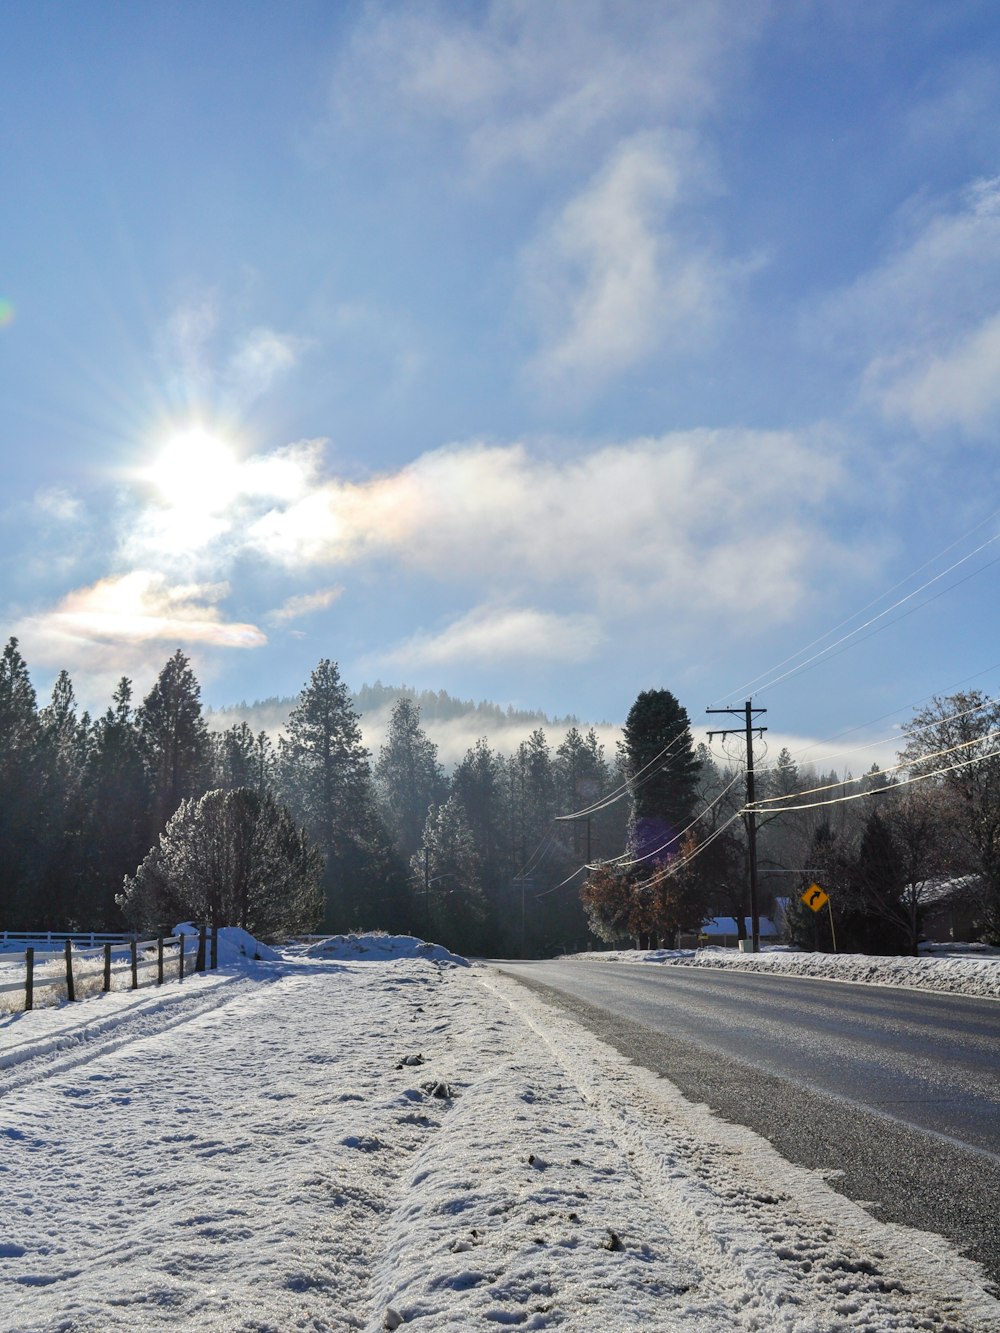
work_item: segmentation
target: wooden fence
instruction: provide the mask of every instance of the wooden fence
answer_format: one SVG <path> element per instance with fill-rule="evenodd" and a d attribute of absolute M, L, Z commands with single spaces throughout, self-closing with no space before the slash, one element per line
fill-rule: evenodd
<path fill-rule="evenodd" d="M 39 948 L 32 944 L 19 953 L 0 952 L 0 964 L 23 963 L 25 980 L 0 984 L 0 996 L 23 991 L 25 1011 L 35 1008 L 35 988 L 64 992 L 67 1001 L 76 1002 L 81 985 L 107 993 L 114 989 L 138 990 L 141 984 L 160 985 L 171 978 L 182 982 L 186 975 L 218 966 L 218 932 L 202 926 L 196 934 L 184 934 L 141 941 L 129 936 L 108 936 L 91 947 L 80 946 L 76 941 L 94 936 L 45 934 L 39 935 L 4 933 L 4 941 L 33 939 L 50 946 L 62 940 L 59 948 Z M 114 986 L 115 978 L 128 978 L 127 986 Z M 54 966 L 56 959 L 63 963 L 57 970 Z"/>

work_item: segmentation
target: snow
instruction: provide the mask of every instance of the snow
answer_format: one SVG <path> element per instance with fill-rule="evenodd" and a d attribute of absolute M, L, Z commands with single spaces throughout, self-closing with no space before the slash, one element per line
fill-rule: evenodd
<path fill-rule="evenodd" d="M 468 960 L 450 952 L 441 945 L 425 942 L 413 936 L 390 935 L 383 932 L 370 932 L 365 934 L 337 935 L 306 944 L 304 951 L 307 956 L 346 961 L 361 960 L 372 962 L 403 958 L 426 960 L 454 966 L 469 967 Z"/>
<path fill-rule="evenodd" d="M 790 1166 L 761 1138 L 686 1101 L 668 1082 L 636 1067 L 509 977 L 398 936 L 358 936 L 305 943 L 252 963 L 253 941 L 236 943 L 237 963 L 160 988 L 98 995 L 79 1004 L 0 1017 L 0 1310 L 10 1333 L 129 1329 L 288 1330 L 521 1328 L 525 1329 L 821 1332 L 847 1330 L 996 1330 L 1000 1311 L 975 1267 L 938 1238 L 878 1222 L 812 1172 Z"/>
<path fill-rule="evenodd" d="M 866 955 L 799 952 L 783 948 L 765 949 L 756 954 L 714 947 L 695 950 L 614 950 L 568 955 L 584 961 L 726 968 L 765 973 L 801 976 L 861 984 L 896 986 L 1000 999 L 1000 955 L 990 952 L 985 954 L 961 951 L 960 956 L 887 957 Z"/>

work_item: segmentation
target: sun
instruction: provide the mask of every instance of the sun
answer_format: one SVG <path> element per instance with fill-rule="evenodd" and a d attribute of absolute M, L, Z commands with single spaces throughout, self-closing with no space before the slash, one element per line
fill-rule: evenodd
<path fill-rule="evenodd" d="M 239 491 L 239 462 L 234 448 L 220 433 L 209 429 L 199 423 L 194 423 L 175 431 L 167 437 L 153 463 L 144 470 L 144 478 L 153 485 L 161 498 L 171 508 L 215 514 L 225 508 L 235 499 Z"/>

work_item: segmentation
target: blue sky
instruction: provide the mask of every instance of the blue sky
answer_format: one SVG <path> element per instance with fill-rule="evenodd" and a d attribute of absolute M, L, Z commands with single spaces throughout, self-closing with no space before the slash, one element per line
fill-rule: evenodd
<path fill-rule="evenodd" d="M 991 3 L 867 0 L 835 3 L 312 3 L 49 4 L 6 6 L 0 47 L 4 197 L 0 259 L 0 436 L 6 479 L 1 528 L 5 633 L 16 633 L 40 691 L 66 666 L 85 704 L 102 709 L 122 673 L 142 692 L 176 646 L 190 654 L 210 704 L 296 693 L 320 657 L 333 657 L 352 686 L 376 679 L 619 722 L 641 688 L 670 687 L 697 719 L 707 704 L 741 703 L 752 680 L 776 736 L 884 735 L 930 693 L 997 686 L 996 570 L 997 538 L 996 433 L 1000 411 L 1000 15 Z M 807 668 L 778 677 L 929 581 L 929 586 Z"/>

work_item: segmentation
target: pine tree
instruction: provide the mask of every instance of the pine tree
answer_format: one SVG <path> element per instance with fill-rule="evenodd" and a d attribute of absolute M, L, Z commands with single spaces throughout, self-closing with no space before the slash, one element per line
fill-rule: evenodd
<path fill-rule="evenodd" d="M 116 900 L 125 876 L 134 872 L 149 850 L 152 819 L 152 788 L 138 721 L 132 706 L 132 683 L 123 676 L 117 686 L 111 706 L 93 725 L 83 783 L 85 806 L 82 828 L 84 855 L 83 890 L 88 922 L 92 928 L 111 930 L 121 929 L 121 912 Z"/>
<path fill-rule="evenodd" d="M 5 929 L 27 929 L 45 926 L 45 909 L 39 893 L 45 864 L 43 772 L 40 725 L 35 692 L 15 637 L 10 638 L 0 658 L 0 921 Z"/>
<path fill-rule="evenodd" d="M 653 861 L 664 859 L 677 854 L 681 837 L 690 823 L 696 803 L 699 768 L 687 713 L 670 691 L 661 689 L 641 692 L 629 712 L 623 729 L 622 752 L 632 800 L 632 824 L 630 846 L 635 856 Z"/>
<path fill-rule="evenodd" d="M 324 856 L 325 922 L 328 928 L 344 929 L 396 919 L 405 909 L 405 872 L 392 850 L 391 841 L 379 815 L 367 750 L 363 743 L 359 722 L 336 664 L 325 658 L 318 664 L 289 717 L 287 732 L 279 741 L 279 778 L 282 795 Z"/>
<path fill-rule="evenodd" d="M 374 779 L 381 809 L 401 856 L 408 860 L 420 845 L 430 806 L 441 802 L 445 797 L 447 785 L 443 770 L 437 759 L 437 747 L 419 726 L 420 709 L 413 699 L 403 695 L 393 706 L 387 735 L 374 768 Z"/>
<path fill-rule="evenodd" d="M 424 885 L 426 925 L 430 937 L 461 953 L 476 952 L 481 948 L 486 906 L 480 879 L 480 864 L 473 836 L 460 802 L 452 795 L 439 807 L 433 807 L 428 814 L 421 849 L 411 860 L 412 877 Z"/>
<path fill-rule="evenodd" d="M 227 790 L 245 787 L 263 794 L 274 786 L 276 757 L 270 738 L 264 730 L 255 735 L 246 721 L 241 721 L 220 732 L 213 732 L 210 737 L 213 757 L 214 786 Z"/>
<path fill-rule="evenodd" d="M 83 778 L 87 753 L 89 718 L 77 718 L 75 694 L 69 674 L 63 669 L 55 681 L 50 704 L 39 713 L 39 735 L 45 819 L 41 833 L 47 847 L 40 891 L 46 919 L 53 927 L 76 928 L 83 919 L 87 908 L 82 889 L 83 871 L 83 849 L 80 837 L 84 814 Z"/>
<path fill-rule="evenodd" d="M 183 920 L 206 921 L 214 927 L 238 926 L 257 936 L 274 936 L 314 929 L 322 910 L 322 858 L 287 810 L 271 796 L 242 787 L 232 791 L 212 790 L 200 798 L 183 801 L 159 839 L 132 877 L 127 878 L 120 900 L 125 917 L 136 927 L 170 930 Z"/>
<path fill-rule="evenodd" d="M 150 841 L 162 830 L 182 800 L 202 795 L 211 782 L 211 746 L 201 709 L 200 688 L 186 656 L 178 649 L 165 665 L 138 713 L 139 726 L 151 771 L 153 791 L 152 825 Z"/>
<path fill-rule="evenodd" d="M 503 918 L 504 890 L 516 868 L 511 864 L 510 845 L 507 833 L 505 760 L 482 737 L 468 751 L 452 775 L 451 792 L 460 805 L 473 838 L 479 860 L 481 880 L 486 902 L 486 922 L 484 930 L 492 948 L 504 949 Z"/>

